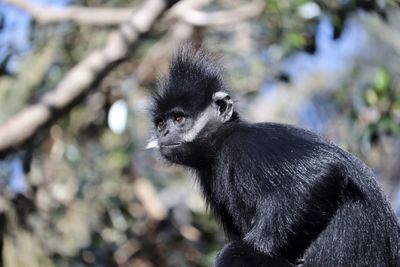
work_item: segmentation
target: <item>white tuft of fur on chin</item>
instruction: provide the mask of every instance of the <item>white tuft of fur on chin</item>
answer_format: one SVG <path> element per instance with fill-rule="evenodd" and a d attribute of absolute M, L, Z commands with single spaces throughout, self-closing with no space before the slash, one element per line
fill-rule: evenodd
<path fill-rule="evenodd" d="M 158 142 L 158 140 L 153 140 L 155 139 L 151 140 L 147 143 L 147 144 L 145 148 L 148 149 L 158 149 L 160 148 Z"/>

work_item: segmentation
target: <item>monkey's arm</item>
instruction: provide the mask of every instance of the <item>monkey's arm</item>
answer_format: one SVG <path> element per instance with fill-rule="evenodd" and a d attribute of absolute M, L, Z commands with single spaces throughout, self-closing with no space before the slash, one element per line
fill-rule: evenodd
<path fill-rule="evenodd" d="M 244 237 L 244 241 L 251 245 L 257 250 L 271 256 L 291 255 L 293 247 L 299 247 L 299 243 L 312 239 L 307 234 L 321 231 L 329 221 L 334 214 L 337 208 L 340 203 L 346 180 L 337 170 L 337 168 L 326 168 L 330 171 L 323 172 L 306 181 L 300 181 L 292 178 L 290 184 L 286 184 L 282 187 L 274 190 L 261 197 L 257 203 L 255 216 L 252 221 L 253 223 L 250 230 Z M 310 244 L 302 244 L 306 247 Z"/>

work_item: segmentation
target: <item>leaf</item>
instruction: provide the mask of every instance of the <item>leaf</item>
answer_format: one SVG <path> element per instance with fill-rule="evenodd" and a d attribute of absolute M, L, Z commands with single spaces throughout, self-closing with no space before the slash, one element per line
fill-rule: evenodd
<path fill-rule="evenodd" d="M 375 76 L 374 83 L 375 90 L 379 93 L 384 93 L 387 89 L 389 85 L 390 79 L 388 72 L 383 68 L 380 68 L 376 74 Z"/>
<path fill-rule="evenodd" d="M 377 94 L 376 93 L 374 89 L 370 88 L 364 92 L 364 101 L 370 106 L 376 106 L 376 103 L 377 105 L 379 99 Z"/>
<path fill-rule="evenodd" d="M 298 48 L 302 48 L 305 44 L 305 40 L 303 36 L 299 33 L 293 32 L 287 35 L 284 41 L 285 42 L 287 42 L 291 47 Z"/>

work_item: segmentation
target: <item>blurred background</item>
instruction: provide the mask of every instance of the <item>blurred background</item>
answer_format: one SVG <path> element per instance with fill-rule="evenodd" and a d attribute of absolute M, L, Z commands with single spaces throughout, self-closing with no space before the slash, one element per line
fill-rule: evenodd
<path fill-rule="evenodd" d="M 396 213 L 400 216 L 400 3 L 388 0 L 268 0 L 264 1 L 206 0 L 167 1 L 161 0 L 2 0 L 0 7 L 0 266 L 10 267 L 95 266 L 175 267 L 196 266 L 200 267 L 213 266 L 215 255 L 225 241 L 223 233 L 205 207 L 193 176 L 181 168 L 166 165 L 155 152 L 143 149 L 152 127 L 148 114 L 149 94 L 155 87 L 158 78 L 165 74 L 171 54 L 184 41 L 189 40 L 216 55 L 226 68 L 226 76 L 235 94 L 244 117 L 252 121 L 273 121 L 291 123 L 317 132 L 358 156 L 373 168 Z"/>

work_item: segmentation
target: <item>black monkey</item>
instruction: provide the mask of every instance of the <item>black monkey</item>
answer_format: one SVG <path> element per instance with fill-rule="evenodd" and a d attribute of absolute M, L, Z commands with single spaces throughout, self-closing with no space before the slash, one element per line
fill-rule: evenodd
<path fill-rule="evenodd" d="M 187 166 L 196 172 L 206 201 L 222 225 L 230 241 L 221 251 L 216 261 L 216 266 L 294 266 L 299 258 L 304 258 L 303 266 L 400 266 L 400 228 L 395 216 L 377 183 L 371 170 L 356 157 L 309 131 L 284 124 L 268 123 L 250 123 L 242 120 L 237 111 L 228 86 L 224 80 L 221 68 L 206 52 L 188 47 L 179 50 L 173 59 L 169 71 L 169 76 L 160 83 L 158 91 L 154 93 L 152 112 L 155 127 L 154 137 L 147 147 L 158 148 L 163 158 L 173 163 Z"/>

